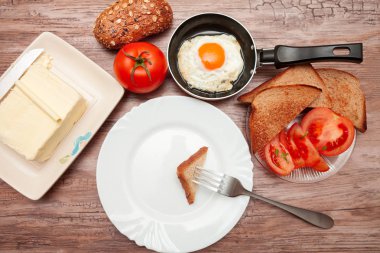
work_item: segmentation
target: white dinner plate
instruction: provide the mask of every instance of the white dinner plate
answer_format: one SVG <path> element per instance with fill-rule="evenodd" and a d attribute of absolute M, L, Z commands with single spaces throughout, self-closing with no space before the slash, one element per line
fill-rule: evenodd
<path fill-rule="evenodd" d="M 122 97 L 124 90 L 112 76 L 72 46 L 57 36 L 48 32 L 44 32 L 32 42 L 0 78 L 0 84 L 3 79 L 10 71 L 13 65 L 27 52 L 33 49 L 44 48 L 45 52 L 53 57 L 53 66 L 51 71 L 57 75 L 81 94 L 86 99 L 87 105 L 86 111 L 57 147 L 52 157 L 43 163 L 29 161 L 7 146 L 0 142 L 0 178 L 21 193 L 27 197 L 34 200 L 41 198 L 56 181 L 66 170 L 92 138 Z"/>
<path fill-rule="evenodd" d="M 204 145 L 209 148 L 204 168 L 227 173 L 240 179 L 247 189 L 253 189 L 253 166 L 248 146 L 240 130 L 228 116 L 215 107 L 205 102 L 183 96 L 169 96 L 150 100 L 134 108 L 120 119 L 109 132 L 101 148 L 97 165 L 97 184 L 99 196 L 104 209 L 109 218 L 119 231 L 141 246 L 160 252 L 190 252 L 204 248 L 216 242 L 229 232 L 239 220 L 248 204 L 249 198 L 244 196 L 229 199 L 199 186 L 194 204 L 189 206 L 176 173 L 177 166 Z"/>

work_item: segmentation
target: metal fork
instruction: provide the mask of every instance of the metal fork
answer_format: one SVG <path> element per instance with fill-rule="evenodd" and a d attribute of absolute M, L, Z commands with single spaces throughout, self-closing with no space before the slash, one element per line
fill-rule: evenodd
<path fill-rule="evenodd" d="M 210 190 L 229 197 L 234 197 L 242 195 L 246 195 L 251 197 L 262 201 L 275 206 L 288 212 L 301 219 L 318 227 L 326 229 L 333 227 L 334 223 L 333 219 L 329 216 L 322 213 L 316 212 L 309 210 L 292 206 L 285 204 L 263 197 L 245 189 L 239 180 L 233 177 L 218 172 L 202 169 L 197 166 L 194 175 L 193 182 L 206 188 Z"/>

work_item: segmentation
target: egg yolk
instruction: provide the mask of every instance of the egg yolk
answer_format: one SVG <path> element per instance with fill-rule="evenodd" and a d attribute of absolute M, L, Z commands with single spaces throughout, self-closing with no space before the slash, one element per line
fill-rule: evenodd
<path fill-rule="evenodd" d="M 221 67 L 224 63 L 225 59 L 225 55 L 224 50 L 219 44 L 215 43 L 205 43 L 198 49 L 198 53 L 201 60 L 204 66 L 209 70 L 213 70 Z"/>

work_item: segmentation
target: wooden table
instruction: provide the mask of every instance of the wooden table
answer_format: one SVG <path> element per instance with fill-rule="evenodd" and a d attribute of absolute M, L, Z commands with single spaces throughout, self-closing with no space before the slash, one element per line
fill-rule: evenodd
<path fill-rule="evenodd" d="M 251 201 L 240 221 L 230 233 L 221 240 L 208 248 L 203 252 L 380 252 L 380 49 L 380 4 L 378 0 L 321 0 L 221 0 L 217 1 L 205 0 L 171 0 L 171 4 L 174 11 L 174 24 L 170 30 L 147 40 L 166 50 L 170 33 L 186 18 L 202 12 L 221 12 L 235 17 L 245 25 L 255 38 L 258 48 L 272 47 L 277 44 L 308 45 L 355 42 L 364 42 L 364 60 L 361 65 L 328 63 L 315 65 L 334 67 L 351 72 L 360 79 L 367 101 L 368 131 L 364 134 L 358 134 L 355 150 L 345 167 L 336 175 L 322 182 L 311 184 L 296 184 L 283 181 L 265 170 L 254 160 L 254 190 L 259 194 L 294 205 L 324 212 L 335 218 L 335 227 L 329 230 L 322 230 L 309 225 L 277 209 L 257 201 Z M 146 252 L 145 248 L 139 247 L 117 231 L 106 216 L 98 198 L 95 176 L 97 159 L 101 145 L 106 135 L 115 122 L 133 107 L 151 98 L 170 95 L 185 95 L 175 84 L 169 76 L 166 82 L 158 91 L 145 95 L 136 95 L 127 93 L 90 143 L 67 171 L 40 201 L 30 201 L 0 180 L 0 252 L 31 250 L 42 252 L 75 252 L 79 251 Z M 50 31 L 58 35 L 78 49 L 111 74 L 115 52 L 103 49 L 92 36 L 92 28 L 96 17 L 110 1 L 31 0 L 0 0 L 0 73 L 4 72 L 8 67 L 32 40 L 43 31 Z M 224 101 L 212 103 L 229 115 L 240 128 L 244 130 L 246 108 L 238 104 L 235 97 Z M 252 88 L 279 72 L 272 67 L 258 69 L 257 74 L 246 90 Z"/>

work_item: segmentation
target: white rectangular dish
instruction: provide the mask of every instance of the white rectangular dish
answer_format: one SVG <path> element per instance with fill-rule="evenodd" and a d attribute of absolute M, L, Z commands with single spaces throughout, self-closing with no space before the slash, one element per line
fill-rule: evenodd
<path fill-rule="evenodd" d="M 53 66 L 52 71 L 81 94 L 86 99 L 87 105 L 87 109 L 84 114 L 58 146 L 54 152 L 53 156 L 45 162 L 40 163 L 26 160 L 25 158 L 4 144 L 0 142 L 0 178 L 25 196 L 33 200 L 41 198 L 66 170 L 79 154 L 94 135 L 120 100 L 124 93 L 124 90 L 115 79 L 104 70 L 72 46 L 52 33 L 44 32 L 32 42 L 0 78 L 0 84 L 15 63 L 20 60 L 25 53 L 33 49 L 40 48 L 44 48 L 49 55 L 53 57 Z"/>

